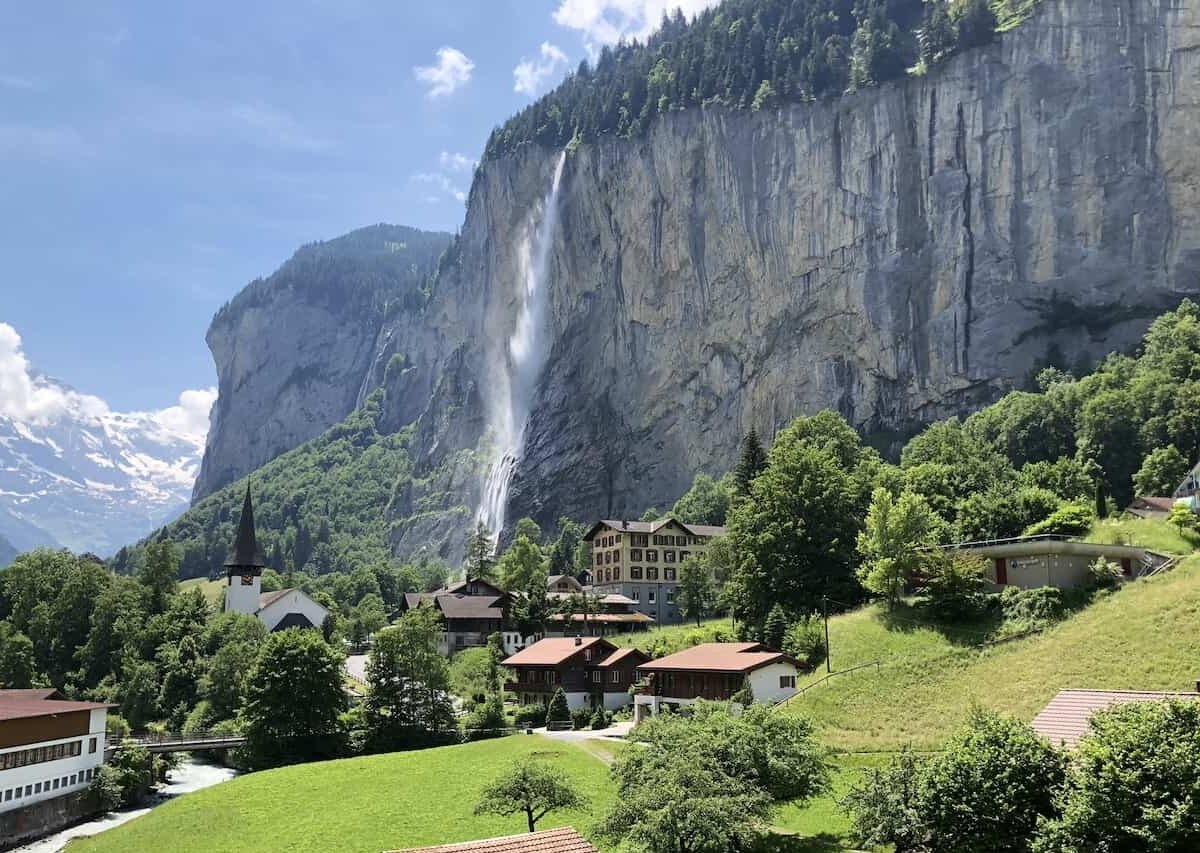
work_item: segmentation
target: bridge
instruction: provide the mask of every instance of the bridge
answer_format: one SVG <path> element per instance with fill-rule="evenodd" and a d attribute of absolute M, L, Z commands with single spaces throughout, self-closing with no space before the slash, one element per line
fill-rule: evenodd
<path fill-rule="evenodd" d="M 245 744 L 245 736 L 219 733 L 207 731 L 197 731 L 184 733 L 150 733 L 126 738 L 110 746 L 109 751 L 115 752 L 121 749 L 136 746 L 145 747 L 151 754 L 158 754 L 234 748 Z"/>

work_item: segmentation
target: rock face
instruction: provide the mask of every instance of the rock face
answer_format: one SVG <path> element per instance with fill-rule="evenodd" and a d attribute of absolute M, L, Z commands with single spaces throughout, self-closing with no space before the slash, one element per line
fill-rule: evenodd
<path fill-rule="evenodd" d="M 955 58 L 926 75 L 826 102 L 761 112 L 691 111 L 658 120 L 644 138 L 583 145 L 567 158 L 548 282 L 551 354 L 537 391 L 507 518 L 622 517 L 673 503 L 699 469 L 720 473 L 733 463 L 740 438 L 753 425 L 766 436 L 797 415 L 832 407 L 882 443 L 935 418 L 970 410 L 1026 380 L 1031 370 L 1056 359 L 1073 366 L 1134 345 L 1152 317 L 1200 290 L 1200 0 L 1044 0 L 1034 18 L 993 45 Z M 559 152 L 532 147 L 483 166 L 472 190 L 466 221 L 421 313 L 394 317 L 373 334 L 371 321 L 294 305 L 281 295 L 270 314 L 275 338 L 319 337 L 300 363 L 305 384 L 281 382 L 298 364 L 273 357 L 271 393 L 226 395 L 226 386 L 257 382 L 267 315 L 218 318 L 210 337 L 221 372 L 221 408 L 216 421 L 262 424 L 248 461 L 215 428 L 205 469 L 259 459 L 325 425 L 354 395 L 334 396 L 332 386 L 358 389 L 384 356 L 366 340 L 410 340 L 409 361 L 386 377 L 396 427 L 418 415 L 418 468 L 455 493 L 437 501 L 415 494 L 395 512 L 421 512 L 420 524 L 399 524 L 395 547 L 405 554 L 440 536 L 461 535 L 462 512 L 478 499 L 478 457 L 464 453 L 485 438 L 491 376 L 504 368 L 523 278 L 520 235 L 548 188 Z"/>
<path fill-rule="evenodd" d="M 218 370 L 219 398 L 213 410 L 204 461 L 194 489 L 194 502 L 317 435 L 344 418 L 382 378 L 397 342 L 380 334 L 387 319 L 417 314 L 438 259 L 451 237 L 401 227 L 380 225 L 355 231 L 339 239 L 302 248 L 270 278 L 252 283 L 216 315 L 206 338 Z"/>

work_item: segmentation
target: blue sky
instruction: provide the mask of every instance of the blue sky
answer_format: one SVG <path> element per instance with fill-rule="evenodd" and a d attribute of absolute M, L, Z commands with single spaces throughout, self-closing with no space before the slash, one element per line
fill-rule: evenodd
<path fill-rule="evenodd" d="M 42 0 L 7 4 L 0 42 L 0 318 L 17 332 L 26 362 L 122 410 L 159 408 L 173 404 L 182 390 L 215 385 L 215 373 L 203 337 L 213 313 L 251 279 L 272 272 L 298 245 L 380 221 L 452 231 L 460 225 L 472 167 L 492 127 L 542 93 L 599 46 L 622 35 L 644 35 L 670 6 L 695 12 L 713 0 L 246 0 L 174 3 L 157 0 Z"/>

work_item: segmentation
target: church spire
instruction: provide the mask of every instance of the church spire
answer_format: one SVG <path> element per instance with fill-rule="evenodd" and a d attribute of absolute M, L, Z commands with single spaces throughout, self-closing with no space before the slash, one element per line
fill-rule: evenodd
<path fill-rule="evenodd" d="M 232 554 L 225 563 L 226 569 L 242 571 L 229 573 L 249 573 L 260 574 L 265 565 L 259 557 L 256 538 L 253 509 L 249 482 L 248 481 L 241 515 Z"/>

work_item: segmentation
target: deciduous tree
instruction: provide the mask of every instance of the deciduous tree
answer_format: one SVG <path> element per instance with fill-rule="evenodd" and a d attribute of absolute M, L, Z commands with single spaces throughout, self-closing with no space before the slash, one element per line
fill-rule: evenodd
<path fill-rule="evenodd" d="M 864 561 L 858 569 L 858 577 L 866 589 L 882 597 L 893 607 L 918 568 L 922 558 L 922 549 L 935 543 L 943 524 L 921 496 L 908 492 L 902 493 L 897 500 L 886 488 L 876 488 L 873 493 L 864 528 L 858 538 L 858 549 Z"/>
<path fill-rule="evenodd" d="M 450 697 L 449 666 L 437 647 L 442 629 L 436 612 L 430 607 L 419 607 L 409 611 L 393 626 L 380 631 L 376 636 L 367 661 L 367 679 L 370 690 L 364 706 L 366 720 L 374 744 L 379 748 L 396 748 L 437 738 L 454 727 L 453 712 Z"/>
<path fill-rule="evenodd" d="M 527 758 L 514 763 L 504 775 L 485 786 L 475 810 L 475 814 L 496 814 L 504 816 L 520 813 L 526 815 L 528 832 L 536 832 L 536 823 L 552 811 L 580 809 L 586 805 L 586 801 L 572 785 L 565 775 L 534 759 Z"/>

